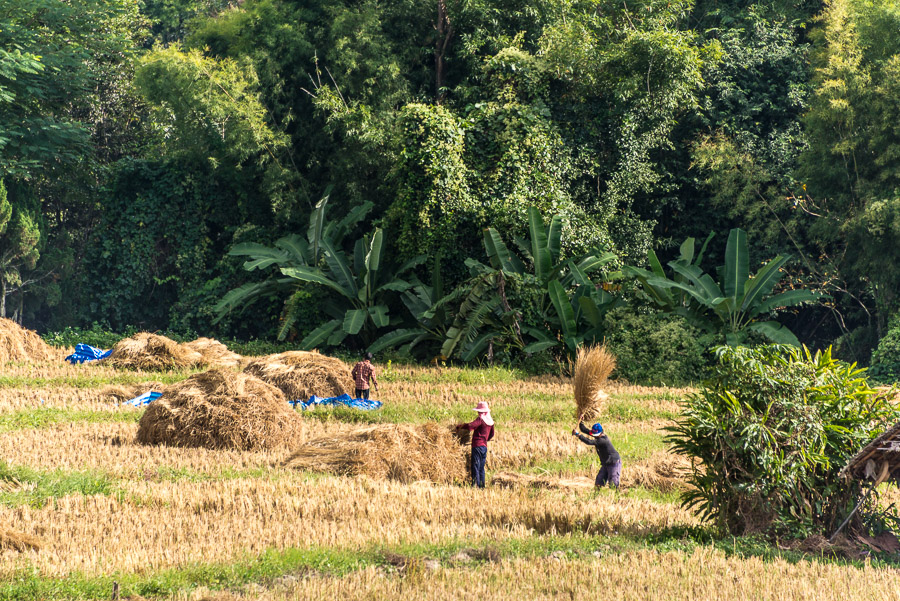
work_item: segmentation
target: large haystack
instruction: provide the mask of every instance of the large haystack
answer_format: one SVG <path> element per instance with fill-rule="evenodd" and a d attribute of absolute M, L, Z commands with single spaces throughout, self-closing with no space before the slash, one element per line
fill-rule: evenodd
<path fill-rule="evenodd" d="M 10 550 L 19 552 L 23 552 L 31 549 L 38 550 L 43 546 L 43 542 L 40 538 L 20 532 L 8 529 L 4 527 L 0 527 L 0 551 L 5 551 Z"/>
<path fill-rule="evenodd" d="M 261 357 L 251 362 L 244 368 L 244 372 L 251 374 L 275 386 L 284 392 L 288 399 L 305 401 L 313 395 L 326 398 L 354 393 L 354 383 L 348 366 L 341 360 L 314 352 L 298 351 L 290 351 Z"/>
<path fill-rule="evenodd" d="M 466 448 L 460 444 L 447 427 L 432 422 L 419 425 L 402 425 L 390 424 L 371 426 L 338 436 L 320 437 L 307 442 L 285 461 L 285 465 L 292 468 L 334 473 L 340 475 L 366 475 L 377 478 L 409 482 L 423 480 L 440 483 L 466 482 L 467 478 Z"/>
<path fill-rule="evenodd" d="M 600 417 L 608 395 L 601 389 L 616 366 L 615 357 L 602 345 L 578 348 L 575 362 L 573 382 L 576 405 L 576 419 L 591 421 Z"/>
<path fill-rule="evenodd" d="M 100 361 L 115 367 L 156 371 L 188 368 L 203 365 L 203 356 L 198 352 L 163 336 L 145 332 L 141 332 L 129 338 L 124 339 L 115 344 L 109 357 Z"/>
<path fill-rule="evenodd" d="M 180 383 L 169 386 L 161 398 L 151 403 L 140 420 L 137 438 L 140 443 L 217 449 L 258 450 L 290 445 L 295 442 L 302 420 L 293 410 L 280 390 L 250 375 L 222 369 L 215 369 L 195 375 Z"/>
<path fill-rule="evenodd" d="M 193 341 L 185 343 L 182 346 L 199 353 L 202 357 L 203 364 L 213 367 L 236 367 L 240 365 L 243 359 L 241 355 L 231 351 L 222 343 L 217 340 L 209 338 L 202 337 Z"/>
<path fill-rule="evenodd" d="M 28 361 L 46 361 L 55 359 L 57 353 L 34 332 L 22 327 L 14 321 L 4 318 L 0 318 L 0 363 Z"/>

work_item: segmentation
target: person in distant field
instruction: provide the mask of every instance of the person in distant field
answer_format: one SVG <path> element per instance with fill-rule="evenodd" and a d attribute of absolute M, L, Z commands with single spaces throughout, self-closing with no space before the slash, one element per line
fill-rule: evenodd
<path fill-rule="evenodd" d="M 609 438 L 604 432 L 601 424 L 595 423 L 590 430 L 579 420 L 579 427 L 583 433 L 590 436 L 584 436 L 573 429 L 572 434 L 576 436 L 584 443 L 594 447 L 601 461 L 601 467 L 595 479 L 595 487 L 602 487 L 608 484 L 618 489 L 620 483 L 621 469 L 621 457 L 612 444 Z"/>
<path fill-rule="evenodd" d="M 375 373 L 375 369 L 371 362 L 373 358 L 372 353 L 366 353 L 363 361 L 358 362 L 352 369 L 351 373 L 355 382 L 355 398 L 360 399 L 369 399 L 370 381 L 374 386 L 376 391 L 378 391 L 378 384 Z"/>
<path fill-rule="evenodd" d="M 457 424 L 456 429 L 467 429 L 472 431 L 471 473 L 474 487 L 485 488 L 485 466 L 487 451 L 487 442 L 494 437 L 494 421 L 491 416 L 488 404 L 482 400 L 472 409 L 478 413 L 478 418 L 469 423 Z"/>

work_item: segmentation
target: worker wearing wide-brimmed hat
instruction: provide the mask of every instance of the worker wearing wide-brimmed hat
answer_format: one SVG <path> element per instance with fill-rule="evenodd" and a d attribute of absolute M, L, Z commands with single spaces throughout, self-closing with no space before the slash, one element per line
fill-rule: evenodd
<path fill-rule="evenodd" d="M 598 423 L 593 424 L 592 428 L 588 429 L 583 423 L 579 421 L 579 427 L 581 431 L 590 436 L 583 436 L 573 429 L 572 434 L 576 436 L 583 442 L 594 447 L 601 461 L 601 467 L 595 479 L 595 486 L 602 487 L 609 484 L 618 488 L 620 483 L 621 467 L 621 457 L 612 444 L 608 436 L 604 433 L 602 425 Z"/>
<path fill-rule="evenodd" d="M 474 486 L 485 488 L 485 466 L 487 451 L 487 442 L 494 437 L 494 424 L 487 402 L 481 401 L 472 409 L 478 413 L 478 418 L 471 422 L 457 425 L 457 429 L 467 429 L 472 431 L 472 449 L 471 472 Z"/>

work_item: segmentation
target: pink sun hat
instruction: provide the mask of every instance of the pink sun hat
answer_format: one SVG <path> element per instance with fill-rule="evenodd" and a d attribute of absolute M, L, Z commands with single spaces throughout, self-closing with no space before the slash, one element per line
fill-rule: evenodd
<path fill-rule="evenodd" d="M 475 411 L 480 413 L 485 412 L 485 413 L 490 411 L 487 403 L 483 401 L 481 401 L 472 409 Z"/>

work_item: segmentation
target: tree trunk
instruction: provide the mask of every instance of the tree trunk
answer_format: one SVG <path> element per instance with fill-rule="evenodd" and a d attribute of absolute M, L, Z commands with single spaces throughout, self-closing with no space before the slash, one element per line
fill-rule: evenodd
<path fill-rule="evenodd" d="M 445 0 L 438 0 L 437 23 L 434 25 L 437 32 L 437 39 L 435 49 L 435 97 L 439 103 L 443 96 L 441 91 L 444 86 L 444 57 L 454 32 L 450 22 Z"/>
<path fill-rule="evenodd" d="M 0 318 L 6 318 L 6 308 L 7 286 L 6 280 L 0 277 Z"/>

